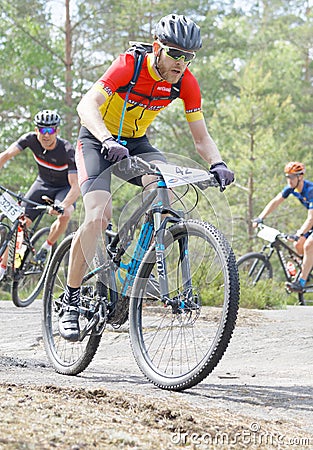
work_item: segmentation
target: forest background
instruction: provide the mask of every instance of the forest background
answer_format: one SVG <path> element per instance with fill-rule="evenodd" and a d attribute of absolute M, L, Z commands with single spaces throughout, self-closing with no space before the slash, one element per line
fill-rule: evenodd
<path fill-rule="evenodd" d="M 199 82 L 203 98 L 203 109 L 208 128 L 229 167 L 235 171 L 237 181 L 222 194 L 210 193 L 212 209 L 216 211 L 213 199 L 223 197 L 218 206 L 227 223 L 232 225 L 230 233 L 234 250 L 238 256 L 260 246 L 251 227 L 251 219 L 259 213 L 268 201 L 285 186 L 283 167 L 288 160 L 299 160 L 307 165 L 307 178 L 313 180 L 313 106 L 312 99 L 313 61 L 313 1 L 253 0 L 243 2 L 211 0 L 141 0 L 134 2 L 127 0 L 61 0 L 57 1 L 33 0 L 0 0 L 0 151 L 4 150 L 23 133 L 33 130 L 33 116 L 40 109 L 57 109 L 62 117 L 61 137 L 68 139 L 75 145 L 79 126 L 76 106 L 83 94 L 103 73 L 117 55 L 127 49 L 131 40 L 152 42 L 154 26 L 161 17 L 169 13 L 186 14 L 201 26 L 203 45 L 191 67 Z M 196 154 L 180 100 L 176 100 L 168 109 L 160 114 L 149 130 L 149 138 L 157 147 L 169 153 L 185 156 L 203 165 L 201 158 Z M 26 192 L 38 172 L 31 151 L 25 151 L 7 165 L 1 172 L 1 183 L 17 191 Z M 289 199 L 266 222 L 271 225 L 284 232 L 295 232 L 307 213 L 295 199 Z M 117 192 L 115 214 L 119 214 L 125 203 L 134 196 L 134 188 L 129 185 Z M 79 223 L 80 207 L 74 220 Z"/>

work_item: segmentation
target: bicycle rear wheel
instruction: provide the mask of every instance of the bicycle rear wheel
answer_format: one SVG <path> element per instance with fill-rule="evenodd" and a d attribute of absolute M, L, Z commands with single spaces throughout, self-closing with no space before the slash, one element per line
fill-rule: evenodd
<path fill-rule="evenodd" d="M 272 266 L 269 260 L 263 254 L 255 252 L 251 252 L 244 255 L 238 259 L 237 264 L 239 272 L 240 280 L 241 284 L 245 286 L 250 287 L 254 286 L 258 282 L 267 280 L 273 278 L 273 273 Z"/>
<path fill-rule="evenodd" d="M 313 271 L 312 269 L 307 279 L 307 282 L 305 288 L 305 292 L 303 293 L 298 293 L 298 301 L 300 305 L 304 306 L 309 305 L 313 305 Z"/>
<path fill-rule="evenodd" d="M 132 291 L 130 306 L 130 335 L 133 353 L 140 369 L 151 382 L 163 389 L 180 391 L 191 387 L 202 381 L 216 366 L 222 357 L 230 341 L 235 325 L 239 302 L 239 283 L 237 267 L 233 252 L 225 237 L 211 224 L 189 220 L 172 226 L 166 231 L 165 240 L 166 264 L 169 283 L 169 298 L 172 302 L 172 306 L 167 306 L 156 296 L 157 265 L 154 244 L 149 250 L 139 268 Z M 191 279 L 185 272 L 186 262 L 187 257 L 190 268 Z M 151 280 L 154 280 L 154 296 L 149 293 Z M 188 276 L 190 283 L 185 281 Z"/>
<path fill-rule="evenodd" d="M 31 304 L 39 295 L 43 287 L 46 271 L 56 246 L 54 245 L 48 253 L 45 262 L 39 264 L 35 261 L 33 253 L 30 248 L 27 248 L 23 257 L 20 267 L 15 270 L 14 279 L 12 285 L 12 299 L 14 304 L 18 307 L 25 307 Z M 37 253 L 48 236 L 50 231 L 48 226 L 37 231 L 34 235 L 31 240 L 32 245 L 35 249 Z"/>
<path fill-rule="evenodd" d="M 82 341 L 74 342 L 67 341 L 60 335 L 58 327 L 59 315 L 62 305 L 62 297 L 66 284 L 68 270 L 69 254 L 73 235 L 68 235 L 61 243 L 55 252 L 48 270 L 44 287 L 43 302 L 44 302 L 42 322 L 44 344 L 48 358 L 57 372 L 68 375 L 76 375 L 86 369 L 92 360 L 98 348 L 101 339 L 101 335 L 90 331 Z M 96 277 L 88 281 L 88 285 L 83 286 L 81 292 L 81 306 L 88 308 L 88 304 L 94 300 Z M 82 313 L 80 316 L 80 329 L 83 330 L 88 320 Z"/>

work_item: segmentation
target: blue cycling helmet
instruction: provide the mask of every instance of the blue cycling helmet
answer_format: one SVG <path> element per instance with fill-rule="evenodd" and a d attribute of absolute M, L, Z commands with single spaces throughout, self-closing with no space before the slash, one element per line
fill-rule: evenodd
<path fill-rule="evenodd" d="M 168 45 L 172 44 L 182 49 L 189 51 L 198 51 L 202 46 L 202 42 L 200 34 L 200 28 L 190 19 L 183 15 L 170 14 L 162 18 L 157 25 L 155 31 L 155 38 L 161 42 Z"/>

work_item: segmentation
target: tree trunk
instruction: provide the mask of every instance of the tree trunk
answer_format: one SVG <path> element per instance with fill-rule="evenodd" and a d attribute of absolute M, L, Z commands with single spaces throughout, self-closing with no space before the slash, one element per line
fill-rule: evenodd
<path fill-rule="evenodd" d="M 73 86 L 72 73 L 72 33 L 70 13 L 70 0 L 65 0 L 66 15 L 65 22 L 65 64 L 66 68 L 65 73 L 65 85 L 66 89 L 65 96 L 65 104 L 66 108 L 65 119 L 64 133 L 66 139 L 71 140 L 72 136 L 72 130 L 73 126 L 72 119 L 73 114 L 72 110 L 73 106 L 72 95 Z"/>

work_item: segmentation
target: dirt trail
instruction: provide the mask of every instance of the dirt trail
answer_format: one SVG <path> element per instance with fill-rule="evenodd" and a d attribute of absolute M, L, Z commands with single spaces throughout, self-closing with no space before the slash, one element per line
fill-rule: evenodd
<path fill-rule="evenodd" d="M 49 365 L 42 345 L 40 315 L 42 304 L 38 301 L 28 308 L 19 309 L 9 302 L 0 302 L 0 449 L 103 449 L 137 448 L 142 449 L 170 449 L 183 448 L 186 443 L 192 448 L 313 448 L 313 308 L 297 306 L 278 311 L 261 311 L 241 310 L 233 338 L 222 360 L 213 373 L 198 386 L 183 393 L 170 393 L 157 389 L 146 380 L 137 367 L 131 353 L 127 331 L 105 333 L 98 352 L 89 368 L 78 377 L 69 377 L 56 374 Z"/>

